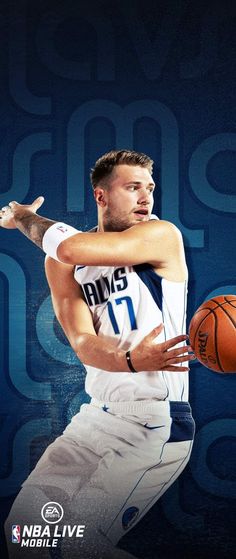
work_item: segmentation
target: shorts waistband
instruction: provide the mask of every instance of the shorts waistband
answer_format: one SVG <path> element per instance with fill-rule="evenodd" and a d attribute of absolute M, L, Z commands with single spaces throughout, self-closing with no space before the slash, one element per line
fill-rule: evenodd
<path fill-rule="evenodd" d="M 152 414 L 157 415 L 164 415 L 169 414 L 171 417 L 174 414 L 191 414 L 191 408 L 189 403 L 181 401 L 155 400 L 141 400 L 129 402 L 119 402 L 99 401 L 92 397 L 90 404 L 91 405 L 101 409 L 106 412 L 117 414 L 138 414 L 143 412 Z"/>

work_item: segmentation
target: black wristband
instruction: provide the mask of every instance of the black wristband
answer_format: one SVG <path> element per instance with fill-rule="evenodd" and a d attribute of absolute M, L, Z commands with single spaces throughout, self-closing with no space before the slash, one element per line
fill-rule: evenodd
<path fill-rule="evenodd" d="M 126 353 L 126 357 L 127 363 L 129 368 L 132 373 L 137 373 L 137 372 L 133 366 L 131 359 L 130 352 L 131 351 L 127 351 Z"/>

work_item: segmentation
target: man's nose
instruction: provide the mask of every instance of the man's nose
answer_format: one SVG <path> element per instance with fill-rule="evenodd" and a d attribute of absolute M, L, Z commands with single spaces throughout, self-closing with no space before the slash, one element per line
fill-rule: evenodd
<path fill-rule="evenodd" d="M 139 192 L 138 201 L 139 204 L 148 204 L 150 201 L 149 197 L 149 193 L 145 188 L 144 190 L 140 190 Z"/>

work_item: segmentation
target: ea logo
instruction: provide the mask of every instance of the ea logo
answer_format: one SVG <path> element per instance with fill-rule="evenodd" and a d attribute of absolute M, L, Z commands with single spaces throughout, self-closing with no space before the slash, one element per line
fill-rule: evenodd
<path fill-rule="evenodd" d="M 43 506 L 41 511 L 41 515 L 44 521 L 51 524 L 55 524 L 59 522 L 63 517 L 64 513 L 62 506 L 59 503 L 55 502 L 48 502 Z"/>

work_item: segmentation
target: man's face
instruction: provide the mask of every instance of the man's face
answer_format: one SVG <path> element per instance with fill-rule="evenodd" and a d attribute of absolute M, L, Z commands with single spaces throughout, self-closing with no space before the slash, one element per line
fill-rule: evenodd
<path fill-rule="evenodd" d="M 140 222 L 149 221 L 153 206 L 153 192 L 155 185 L 152 177 L 147 168 L 137 166 L 125 165 L 116 165 L 108 180 L 109 182 L 109 188 L 104 191 L 103 226 L 105 231 L 122 231 Z"/>

